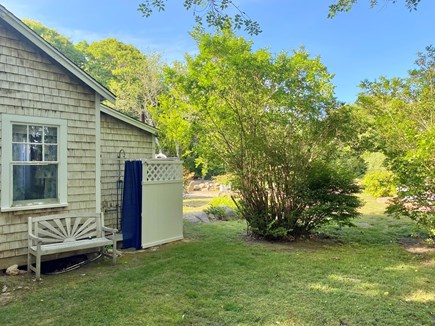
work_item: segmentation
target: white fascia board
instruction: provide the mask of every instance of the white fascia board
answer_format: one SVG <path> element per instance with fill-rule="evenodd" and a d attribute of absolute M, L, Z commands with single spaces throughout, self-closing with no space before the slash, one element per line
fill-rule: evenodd
<path fill-rule="evenodd" d="M 99 97 L 96 93 L 95 98 L 95 122 L 96 120 L 95 136 L 96 142 L 95 140 L 96 155 L 95 162 L 96 166 L 95 181 L 96 188 L 95 192 L 96 196 L 96 212 L 101 214 L 101 198 L 102 200 L 101 193 L 101 168 L 102 170 L 101 163 L 101 115 L 100 110 L 101 106 Z"/>
<path fill-rule="evenodd" d="M 136 127 L 140 129 L 148 132 L 152 134 L 153 135 L 157 135 L 158 131 L 158 129 L 151 126 L 142 122 L 132 118 L 118 111 L 103 105 L 100 106 L 100 111 L 114 118 L 119 120 Z"/>
<path fill-rule="evenodd" d="M 80 80 L 86 84 L 103 98 L 115 104 L 116 97 L 107 89 L 71 61 L 54 47 L 47 42 L 15 16 L 0 4 L 0 18 L 36 46 Z"/>

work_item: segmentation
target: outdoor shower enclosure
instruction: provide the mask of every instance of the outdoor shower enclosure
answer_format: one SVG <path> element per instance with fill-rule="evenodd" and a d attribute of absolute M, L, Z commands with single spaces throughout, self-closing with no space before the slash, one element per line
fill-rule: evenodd
<path fill-rule="evenodd" d="M 124 190 L 122 213 L 122 226 L 123 242 L 125 247 L 146 248 L 174 241 L 183 239 L 182 205 L 183 193 L 182 162 L 177 159 L 143 159 L 145 160 L 125 161 Z"/>

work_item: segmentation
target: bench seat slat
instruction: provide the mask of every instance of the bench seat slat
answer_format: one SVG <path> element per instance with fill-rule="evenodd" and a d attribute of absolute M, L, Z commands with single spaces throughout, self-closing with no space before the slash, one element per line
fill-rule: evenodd
<path fill-rule="evenodd" d="M 45 244 L 41 245 L 41 254 L 46 255 L 67 252 L 72 251 L 92 248 L 101 247 L 114 244 L 112 240 L 105 238 L 92 238 L 94 239 L 76 241 L 72 242 L 59 243 Z M 28 249 L 35 253 L 37 252 L 37 246 L 32 246 Z"/>

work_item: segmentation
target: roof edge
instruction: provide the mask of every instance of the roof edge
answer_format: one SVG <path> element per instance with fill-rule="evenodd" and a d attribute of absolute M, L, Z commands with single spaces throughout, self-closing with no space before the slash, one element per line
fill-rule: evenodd
<path fill-rule="evenodd" d="M 110 102 L 115 103 L 116 99 L 115 95 L 76 65 L 52 45 L 46 41 L 3 6 L 0 3 L 0 18 L 4 20 L 10 26 L 53 59 L 80 80 L 91 88 L 102 97 Z"/>
<path fill-rule="evenodd" d="M 124 122 L 140 129 L 148 132 L 154 135 L 157 135 L 158 131 L 158 129 L 126 115 L 126 114 L 120 112 L 105 105 L 101 104 L 100 107 L 100 111 L 114 118 Z"/>

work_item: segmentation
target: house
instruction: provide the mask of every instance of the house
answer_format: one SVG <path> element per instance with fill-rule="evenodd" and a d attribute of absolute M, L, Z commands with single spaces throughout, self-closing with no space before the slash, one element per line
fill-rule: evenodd
<path fill-rule="evenodd" d="M 27 217 L 32 216 L 85 211 L 106 212 L 106 225 L 116 227 L 117 195 L 117 181 L 122 172 L 123 158 L 153 158 L 156 129 L 101 104 L 103 100 L 115 103 L 115 96 L 30 29 L 0 4 L 0 133 L 1 137 L 0 156 L 0 193 L 1 197 L 0 216 L 0 270 L 12 264 L 24 264 L 27 251 Z"/>

